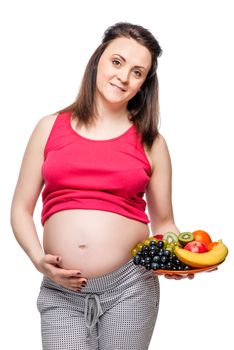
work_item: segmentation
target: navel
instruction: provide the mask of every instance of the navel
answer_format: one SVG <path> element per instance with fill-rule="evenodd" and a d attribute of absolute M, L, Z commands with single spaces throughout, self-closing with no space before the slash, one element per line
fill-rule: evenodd
<path fill-rule="evenodd" d="M 83 244 L 81 244 L 77 247 L 81 248 L 85 248 L 87 246 Z"/>

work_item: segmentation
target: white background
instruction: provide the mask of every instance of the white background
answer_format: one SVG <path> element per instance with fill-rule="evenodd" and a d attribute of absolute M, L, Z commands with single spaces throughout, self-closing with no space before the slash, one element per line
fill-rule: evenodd
<path fill-rule="evenodd" d="M 32 131 L 39 119 L 68 105 L 75 99 L 87 60 L 100 43 L 105 28 L 119 21 L 127 21 L 145 26 L 156 36 L 163 50 L 158 69 L 160 88 L 161 124 L 160 131 L 167 141 L 173 165 L 173 204 L 176 223 L 180 231 L 207 230 L 214 240 L 223 239 L 230 249 L 229 257 L 217 272 L 198 274 L 194 280 L 174 281 L 161 277 L 161 302 L 159 315 L 150 346 L 150 350 L 175 348 L 182 350 L 230 348 L 233 343 L 233 322 L 228 320 L 233 314 L 233 288 L 231 284 L 233 273 L 233 177 L 233 111 L 234 52 L 233 47 L 233 18 L 230 1 L 181 1 L 97 1 L 18 1 L 1 1 L 0 15 L 1 55 L 0 75 L 1 79 L 1 126 L 0 130 L 1 152 L 1 268 L 1 332 L 0 345 L 1 349 L 41 350 L 39 314 L 35 304 L 42 276 L 35 269 L 14 238 L 10 225 L 10 205 L 25 147 Z M 34 217 L 39 237 L 43 237 L 40 221 L 41 197 L 37 205 Z"/>

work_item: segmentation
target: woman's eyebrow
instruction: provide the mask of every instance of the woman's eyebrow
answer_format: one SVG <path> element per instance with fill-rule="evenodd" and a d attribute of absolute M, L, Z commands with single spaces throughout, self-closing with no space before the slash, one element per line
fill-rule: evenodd
<path fill-rule="evenodd" d="M 112 55 L 116 55 L 119 56 L 125 63 L 126 61 L 126 59 L 121 55 L 117 53 L 116 53 Z M 138 68 L 142 68 L 142 69 L 146 70 L 146 68 L 142 66 L 135 65 L 134 67 Z"/>

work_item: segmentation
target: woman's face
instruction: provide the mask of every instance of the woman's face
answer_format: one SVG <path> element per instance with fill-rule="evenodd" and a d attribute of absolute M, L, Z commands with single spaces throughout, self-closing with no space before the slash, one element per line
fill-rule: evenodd
<path fill-rule="evenodd" d="M 122 37 L 115 39 L 110 43 L 101 56 L 98 64 L 97 71 L 96 87 L 97 97 L 105 99 L 106 102 L 123 107 L 127 105 L 128 101 L 137 94 L 138 91 L 144 82 L 150 69 L 152 60 L 150 51 L 145 47 L 133 39 Z"/>

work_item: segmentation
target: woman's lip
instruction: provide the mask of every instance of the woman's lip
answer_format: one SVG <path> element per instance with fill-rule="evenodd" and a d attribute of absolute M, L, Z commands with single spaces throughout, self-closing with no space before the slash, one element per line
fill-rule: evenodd
<path fill-rule="evenodd" d="M 116 85 L 112 83 L 110 83 L 111 85 L 116 87 L 120 89 L 121 91 L 125 92 L 127 90 L 125 90 L 117 85 Z"/>

